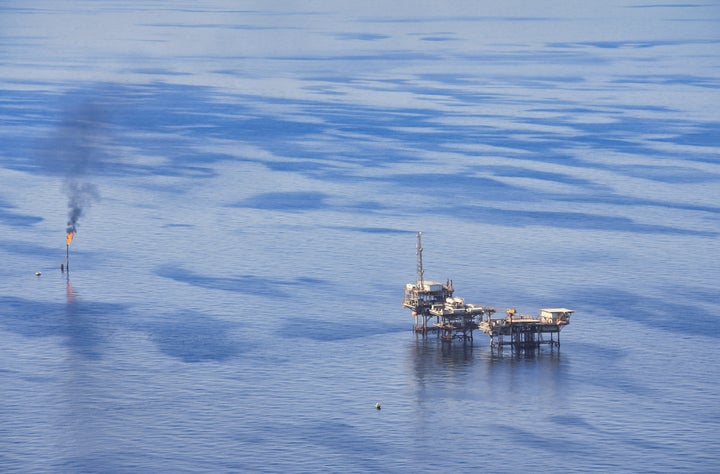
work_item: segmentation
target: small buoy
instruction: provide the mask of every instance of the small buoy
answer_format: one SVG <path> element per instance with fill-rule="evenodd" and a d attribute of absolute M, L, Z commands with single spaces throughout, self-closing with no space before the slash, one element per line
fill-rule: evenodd
<path fill-rule="evenodd" d="M 35 276 L 37 276 L 37 277 L 41 276 L 41 272 L 35 272 Z"/>
<path fill-rule="evenodd" d="M 382 409 L 381 408 L 381 406 L 379 402 L 378 401 L 375 405 L 375 408 L 378 410 Z"/>

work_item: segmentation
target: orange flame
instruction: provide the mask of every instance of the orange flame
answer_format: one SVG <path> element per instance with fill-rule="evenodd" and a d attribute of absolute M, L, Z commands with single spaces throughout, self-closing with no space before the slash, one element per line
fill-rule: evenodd
<path fill-rule="evenodd" d="M 67 241 L 66 239 L 67 245 L 71 245 L 70 244 L 74 236 L 74 234 L 73 232 L 69 232 L 67 236 Z"/>

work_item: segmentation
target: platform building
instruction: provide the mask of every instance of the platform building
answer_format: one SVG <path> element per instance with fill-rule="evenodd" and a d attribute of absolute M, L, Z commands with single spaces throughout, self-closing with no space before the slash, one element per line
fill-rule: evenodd
<path fill-rule="evenodd" d="M 520 349 L 538 347 L 543 344 L 560 347 L 560 330 L 569 323 L 570 315 L 575 311 L 565 308 L 552 308 L 550 309 L 541 309 L 538 317 L 532 317 L 528 315 L 517 315 L 514 309 L 507 310 L 505 318 L 497 318 L 487 317 L 480 322 L 479 329 L 490 337 L 490 343 L 492 347 L 502 347 L 508 345 Z"/>

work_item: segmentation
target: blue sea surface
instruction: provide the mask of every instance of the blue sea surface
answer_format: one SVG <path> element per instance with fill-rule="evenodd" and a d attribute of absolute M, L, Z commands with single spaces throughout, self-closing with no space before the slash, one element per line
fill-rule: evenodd
<path fill-rule="evenodd" d="M 720 472 L 720 219 L 720 6 L 714 2 L 598 1 L 315 2 L 78 0 L 3 1 L 0 11 L 0 471 L 17 473 L 258 472 Z M 405 283 L 416 281 L 416 231 L 423 231 L 425 278 L 453 282 L 457 294 L 468 302 L 535 315 L 540 308 L 567 307 L 575 311 L 558 347 L 520 353 L 492 348 L 482 332 L 465 344 L 414 333 L 412 316 L 401 305 Z M 74 225 L 77 233 L 66 247 L 66 231 Z"/>

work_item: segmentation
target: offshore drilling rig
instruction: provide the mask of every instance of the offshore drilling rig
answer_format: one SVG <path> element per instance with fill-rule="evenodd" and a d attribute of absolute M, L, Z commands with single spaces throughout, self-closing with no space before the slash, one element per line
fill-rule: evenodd
<path fill-rule="evenodd" d="M 564 308 L 541 309 L 539 316 L 518 315 L 515 309 L 507 309 L 505 318 L 494 318 L 495 308 L 486 306 L 465 303 L 464 299 L 453 295 L 454 289 L 452 280 L 447 279 L 445 283 L 425 280 L 422 258 L 422 232 L 418 232 L 416 249 L 417 257 L 417 269 L 416 282 L 405 284 L 405 295 L 402 305 L 411 310 L 415 321 L 414 331 L 425 334 L 430 331 L 438 331 L 443 342 L 458 339 L 465 341 L 473 341 L 473 330 L 479 329 L 490 337 L 490 346 L 499 348 L 510 346 L 516 349 L 530 349 L 539 348 L 541 344 L 560 347 L 560 330 L 569 323 L 570 315 L 575 311 Z"/>

